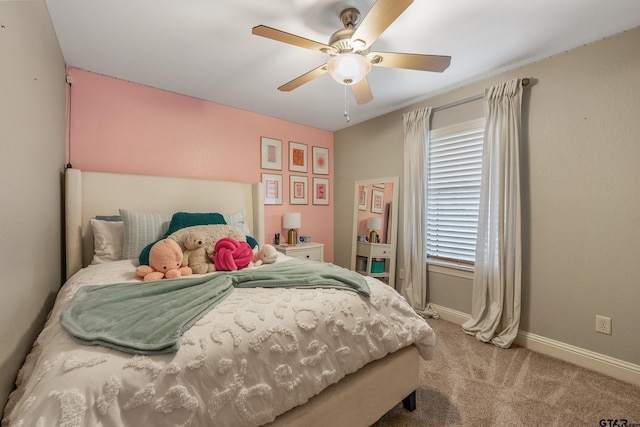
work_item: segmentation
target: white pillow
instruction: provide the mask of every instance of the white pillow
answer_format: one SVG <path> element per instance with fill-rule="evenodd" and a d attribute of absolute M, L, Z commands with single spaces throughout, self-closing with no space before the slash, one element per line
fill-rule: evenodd
<path fill-rule="evenodd" d="M 122 256 L 124 237 L 124 223 L 121 221 L 108 221 L 91 219 L 90 222 L 92 228 L 94 240 L 94 255 L 91 264 L 98 264 L 120 260 Z"/>
<path fill-rule="evenodd" d="M 234 226 L 240 229 L 246 235 L 250 235 L 251 232 L 248 225 L 246 221 L 246 217 L 245 210 L 241 210 L 230 214 L 222 214 L 227 224 Z"/>
<path fill-rule="evenodd" d="M 144 248 L 149 244 L 161 238 L 168 229 L 173 214 L 169 213 L 144 213 L 123 209 L 119 209 L 121 217 L 122 215 L 124 226 L 124 240 L 122 254 L 122 259 L 137 259 Z"/>

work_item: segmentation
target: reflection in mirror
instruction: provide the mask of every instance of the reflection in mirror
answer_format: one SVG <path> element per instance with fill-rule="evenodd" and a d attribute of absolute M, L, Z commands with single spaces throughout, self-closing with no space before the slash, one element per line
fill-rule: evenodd
<path fill-rule="evenodd" d="M 379 182 L 381 183 L 358 185 L 358 198 L 357 241 L 368 241 L 372 243 L 389 243 L 391 238 L 390 234 L 391 230 L 389 226 L 393 200 L 394 186 L 394 182 Z M 377 236 L 377 240 L 372 240 L 371 235 L 373 230 Z"/>
<path fill-rule="evenodd" d="M 396 247 L 397 235 L 398 183 L 398 177 L 390 177 L 356 181 L 354 200 L 354 213 L 351 268 L 363 274 L 375 277 L 392 286 L 395 284 Z"/>

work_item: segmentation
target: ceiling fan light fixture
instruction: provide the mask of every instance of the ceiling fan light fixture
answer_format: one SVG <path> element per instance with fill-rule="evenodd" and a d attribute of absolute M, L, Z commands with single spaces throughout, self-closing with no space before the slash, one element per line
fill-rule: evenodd
<path fill-rule="evenodd" d="M 352 46 L 356 49 L 363 49 L 367 45 L 365 41 L 361 39 L 357 39 L 352 41 Z"/>
<path fill-rule="evenodd" d="M 365 57 L 359 54 L 349 53 L 343 53 L 332 57 L 327 64 L 329 74 L 339 83 L 347 85 L 352 85 L 361 81 L 370 71 L 372 66 L 369 60 Z"/>

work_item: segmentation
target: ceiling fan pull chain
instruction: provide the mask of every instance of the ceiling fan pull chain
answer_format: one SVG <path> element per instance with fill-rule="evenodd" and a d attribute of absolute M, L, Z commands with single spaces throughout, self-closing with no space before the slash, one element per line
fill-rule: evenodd
<path fill-rule="evenodd" d="M 344 87 L 344 92 L 345 106 L 344 117 L 346 118 L 346 122 L 349 123 L 350 121 L 349 113 L 348 109 L 347 90 L 347 85 L 343 85 Z"/>

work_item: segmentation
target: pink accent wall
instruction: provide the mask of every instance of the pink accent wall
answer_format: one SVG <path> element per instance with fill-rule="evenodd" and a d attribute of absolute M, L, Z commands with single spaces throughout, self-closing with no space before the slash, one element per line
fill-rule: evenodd
<path fill-rule="evenodd" d="M 325 243 L 325 261 L 333 261 L 333 133 L 319 129 L 229 107 L 69 67 L 68 73 L 72 78 L 68 160 L 75 168 L 93 171 L 225 180 L 254 183 L 261 181 L 261 173 L 281 174 L 283 178 L 283 205 L 265 205 L 265 243 L 272 243 L 274 233 L 287 234 L 282 228 L 282 215 L 286 212 L 302 212 L 302 225 L 298 235 L 309 235 L 313 241 Z M 308 205 L 289 205 L 288 141 L 307 144 L 309 164 L 308 173 L 292 173 L 307 176 L 309 184 Z M 262 136 L 282 140 L 282 171 L 264 170 L 260 167 L 260 140 Z M 330 204 L 326 206 L 313 205 L 311 189 L 314 176 L 330 179 Z M 312 146 L 329 148 L 329 175 L 312 175 L 311 163 Z"/>

